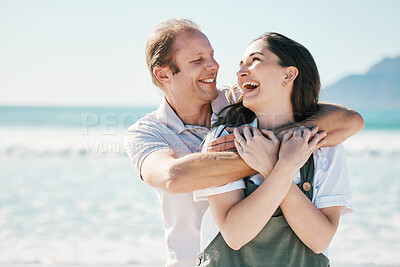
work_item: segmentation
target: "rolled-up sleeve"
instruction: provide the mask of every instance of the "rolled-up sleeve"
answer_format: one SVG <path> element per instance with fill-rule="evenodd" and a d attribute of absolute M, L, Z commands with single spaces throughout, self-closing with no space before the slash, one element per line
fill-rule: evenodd
<path fill-rule="evenodd" d="M 221 186 L 208 188 L 200 190 L 194 191 L 194 195 L 193 193 L 195 203 L 196 202 L 199 201 L 206 201 L 208 200 L 208 196 L 220 194 L 228 192 L 239 189 L 244 189 L 246 188 L 243 179 Z"/>
<path fill-rule="evenodd" d="M 318 209 L 333 206 L 342 206 L 341 215 L 352 213 L 353 211 L 351 200 L 351 193 L 349 180 L 347 170 L 344 150 L 343 145 L 338 145 L 338 146 L 326 148 L 321 148 L 318 152 L 318 159 L 316 163 L 316 170 L 315 174 L 318 178 L 315 187 L 315 196 L 314 203 Z"/>

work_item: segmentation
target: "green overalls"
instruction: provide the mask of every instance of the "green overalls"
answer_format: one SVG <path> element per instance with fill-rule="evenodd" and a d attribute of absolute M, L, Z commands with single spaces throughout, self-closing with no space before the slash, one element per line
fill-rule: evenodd
<path fill-rule="evenodd" d="M 204 251 L 199 254 L 196 264 L 197 266 L 218 267 L 259 267 L 264 266 L 295 267 L 326 267 L 330 266 L 329 259 L 322 254 L 316 254 L 303 243 L 296 235 L 290 227 L 282 213 L 279 206 L 269 221 L 255 238 L 245 245 L 239 250 L 236 251 L 227 246 L 220 232 Z M 307 162 L 300 170 L 301 180 L 299 187 L 306 195 L 312 201 L 313 190 L 312 186 L 314 173 L 314 163 L 312 155 Z M 253 183 L 248 177 L 245 180 L 246 185 L 245 194 L 247 196 L 253 192 L 258 186 Z"/>

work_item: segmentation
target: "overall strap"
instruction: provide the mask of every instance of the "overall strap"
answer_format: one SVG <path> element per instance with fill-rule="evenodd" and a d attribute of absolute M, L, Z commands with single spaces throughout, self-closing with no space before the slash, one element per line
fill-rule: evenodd
<path fill-rule="evenodd" d="M 311 155 L 305 164 L 300 170 L 301 182 L 298 186 L 303 193 L 312 201 L 313 193 L 313 188 L 314 168 L 314 163 L 313 154 L 311 154 Z"/>
<path fill-rule="evenodd" d="M 313 189 L 314 167 L 314 162 L 313 155 L 311 155 L 307 161 L 300 170 L 301 182 L 297 185 L 304 194 L 312 201 L 313 193 Z M 255 182 L 252 181 L 250 176 L 244 178 L 245 185 L 246 187 L 245 191 L 245 195 L 246 197 L 252 193 L 258 186 L 253 183 Z"/>

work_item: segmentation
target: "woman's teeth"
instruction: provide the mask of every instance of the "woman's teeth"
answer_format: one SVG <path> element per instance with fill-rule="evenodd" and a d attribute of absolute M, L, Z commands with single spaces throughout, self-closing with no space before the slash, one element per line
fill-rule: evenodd
<path fill-rule="evenodd" d="M 242 84 L 242 89 L 253 89 L 259 86 L 260 84 L 260 83 L 253 81 L 248 81 L 250 82 L 246 82 Z"/>

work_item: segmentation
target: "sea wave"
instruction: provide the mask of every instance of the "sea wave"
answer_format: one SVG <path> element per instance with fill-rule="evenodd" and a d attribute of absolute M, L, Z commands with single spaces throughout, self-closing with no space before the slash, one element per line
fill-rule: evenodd
<path fill-rule="evenodd" d="M 164 263 L 166 255 L 163 236 L 135 236 L 127 234 L 122 238 L 116 239 L 106 237 L 86 236 L 82 237 L 74 236 L 59 238 L 60 237 L 47 238 L 36 236 L 28 236 L 23 239 L 20 238 L 7 236 L 7 246 L 1 244 L 2 252 L 0 259 L 0 264 L 5 264 L 9 263 L 16 264 L 60 265 L 85 265 L 89 266 L 98 265 L 107 265 L 111 266 L 120 265 L 141 265 L 158 263 L 160 267 Z M 152 253 L 153 249 L 160 252 L 157 254 Z"/>
<path fill-rule="evenodd" d="M 344 143 L 346 154 L 350 155 L 361 156 L 376 156 L 385 155 L 400 156 L 400 130 L 365 130 L 348 139 Z"/>
<path fill-rule="evenodd" d="M 129 163 L 123 148 L 124 133 L 85 132 L 78 129 L 30 128 L 11 129 L 0 129 L 0 170 L 0 204 L 0 265 L 16 264 L 55 265 L 129 265 L 162 266 L 166 258 L 166 252 L 161 219 L 161 212 L 157 197 L 152 188 L 143 183 Z M 399 251 L 400 217 L 399 200 L 400 192 L 398 159 L 400 155 L 400 131 L 376 130 L 364 130 L 346 141 L 344 145 L 348 155 L 347 162 L 352 191 L 354 213 L 341 219 L 340 226 L 329 250 L 329 255 L 334 266 L 400 266 L 400 261 L 395 251 Z"/>
<path fill-rule="evenodd" d="M 2 132 L 6 133 L 6 138 L 0 139 L 0 156 L 9 157 L 31 157 L 106 157 L 125 156 L 124 137 L 124 132 L 105 133 L 100 131 L 94 132 L 84 132 L 78 129 L 57 129 L 53 128 L 45 129 L 9 129 Z M 400 130 L 366 130 L 348 139 L 344 143 L 347 154 L 353 156 L 378 156 L 382 155 L 395 156 L 400 156 Z"/>
<path fill-rule="evenodd" d="M 11 129 L 3 130 L 7 137 L 0 140 L 0 156 L 13 157 L 23 156 L 44 157 L 63 157 L 86 156 L 118 156 L 125 155 L 124 142 L 124 133 L 85 132 L 78 129 L 73 129 L 69 128 L 63 129 L 50 128 L 46 129 L 29 128 L 27 129 Z"/>

